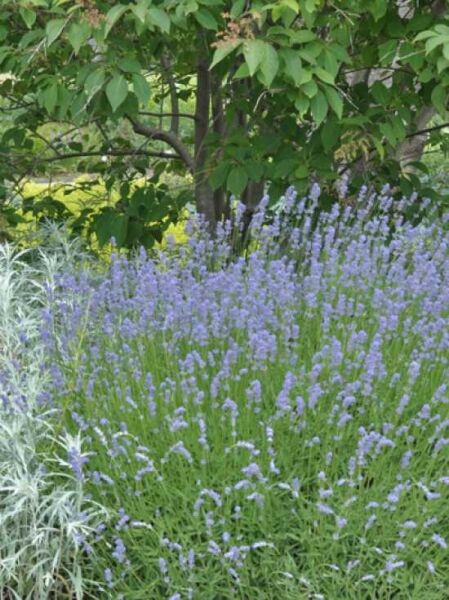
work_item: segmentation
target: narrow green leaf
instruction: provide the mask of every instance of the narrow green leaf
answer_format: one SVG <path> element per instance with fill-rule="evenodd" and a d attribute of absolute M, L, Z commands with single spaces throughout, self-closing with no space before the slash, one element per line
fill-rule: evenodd
<path fill-rule="evenodd" d="M 107 12 L 105 20 L 106 24 L 105 26 L 104 37 L 106 38 L 113 27 L 123 14 L 127 11 L 129 7 L 119 4 L 114 6 Z"/>
<path fill-rule="evenodd" d="M 243 52 L 245 60 L 248 66 L 250 76 L 253 76 L 256 71 L 264 59 L 267 45 L 266 43 L 259 39 L 252 39 L 245 41 L 243 48 L 244 48 Z"/>
<path fill-rule="evenodd" d="M 46 35 L 47 46 L 49 46 L 59 37 L 63 30 L 66 23 L 66 19 L 55 19 L 48 22 L 45 29 Z"/>
<path fill-rule="evenodd" d="M 147 105 L 150 97 L 150 87 L 146 79 L 140 74 L 136 73 L 132 75 L 132 79 L 134 91 L 139 101 L 145 106 Z"/>
<path fill-rule="evenodd" d="M 127 96 L 128 92 L 128 85 L 126 80 L 122 74 L 116 73 L 109 82 L 106 87 L 106 94 L 112 109 L 114 113 L 119 106 L 123 103 Z"/>
<path fill-rule="evenodd" d="M 233 168 L 230 172 L 227 178 L 227 188 L 234 196 L 239 197 L 245 188 L 248 182 L 248 176 L 244 168 L 240 166 Z"/>

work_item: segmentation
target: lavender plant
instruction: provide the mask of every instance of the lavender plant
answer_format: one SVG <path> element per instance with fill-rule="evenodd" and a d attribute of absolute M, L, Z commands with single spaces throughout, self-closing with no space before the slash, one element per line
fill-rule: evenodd
<path fill-rule="evenodd" d="M 106 518 L 107 512 L 98 504 L 87 498 L 83 484 L 76 479 L 70 468 L 73 459 L 64 464 L 59 454 L 51 451 L 57 445 L 67 454 L 83 456 L 81 436 L 73 438 L 62 432 L 54 411 L 45 402 L 49 378 L 44 368 L 44 345 L 41 340 L 41 312 L 45 307 L 46 298 L 53 290 L 53 277 L 66 263 L 67 253 L 41 254 L 39 260 L 31 265 L 26 252 L 18 253 L 10 246 L 0 244 L 0 533 L 0 599 L 5 600 L 45 600 L 51 598 L 82 598 L 86 585 L 83 576 L 83 554 L 92 550 L 89 541 L 98 525 Z M 96 581 L 89 581 L 89 587 L 94 589 Z"/>
<path fill-rule="evenodd" d="M 449 498 L 449 238 L 443 222 L 431 221 L 414 226 L 393 210 L 387 187 L 377 196 L 360 191 L 361 210 L 338 204 L 313 222 L 320 189 L 314 186 L 308 199 L 299 200 L 290 189 L 283 208 L 288 219 L 275 216 L 270 226 L 264 226 L 264 200 L 251 226 L 251 250 L 245 257 L 233 258 L 229 223 L 221 227 L 213 241 L 193 221 L 188 245 L 149 258 L 144 252 L 131 259 L 116 254 L 107 273 L 93 286 L 89 272 L 59 275 L 43 334 L 54 384 L 52 399 L 69 431 L 86 439 L 86 455 L 70 457 L 73 472 L 91 491 L 93 498 L 117 512 L 117 520 L 104 528 L 93 569 L 104 578 L 104 597 L 138 599 L 236 598 L 373 598 L 442 599 L 447 589 L 449 522 L 446 508 Z"/>

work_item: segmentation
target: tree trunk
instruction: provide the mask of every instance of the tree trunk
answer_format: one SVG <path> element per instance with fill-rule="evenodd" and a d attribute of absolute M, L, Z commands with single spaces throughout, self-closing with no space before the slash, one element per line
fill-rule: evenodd
<path fill-rule="evenodd" d="M 221 143 L 223 144 L 226 137 L 226 128 L 224 116 L 223 100 L 221 90 L 221 81 L 216 77 L 212 76 L 211 87 L 212 121 L 212 128 L 214 132 L 218 136 Z M 221 187 L 214 191 L 214 202 L 215 214 L 217 222 L 230 218 L 230 209 L 229 198 L 224 189 Z M 217 154 L 218 161 L 223 160 L 223 151 L 221 147 Z"/>
<path fill-rule="evenodd" d="M 421 159 L 428 137 L 428 133 L 425 133 L 408 137 L 399 144 L 395 152 L 395 158 L 400 164 L 402 169 L 409 172 L 413 172 L 413 167 L 408 165 L 413 162 L 418 161 Z M 421 110 L 414 123 L 414 130 L 419 131 L 425 129 L 431 119 L 436 113 L 435 109 L 429 106 L 425 106 Z"/>
<path fill-rule="evenodd" d="M 242 195 L 242 201 L 245 205 L 245 209 L 242 218 L 242 243 L 245 244 L 247 240 L 248 232 L 253 216 L 262 198 L 264 191 L 265 183 L 262 179 L 260 182 L 250 181 L 247 186 Z"/>
<path fill-rule="evenodd" d="M 214 194 L 208 182 L 208 175 L 206 170 L 207 152 L 207 148 L 205 143 L 207 134 L 209 130 L 210 99 L 211 91 L 209 65 L 206 58 L 200 57 L 197 63 L 197 77 L 194 144 L 195 142 L 195 164 L 194 169 L 195 193 L 197 209 L 201 215 L 203 215 L 211 232 L 215 231 L 217 221 L 216 216 L 214 202 Z"/>

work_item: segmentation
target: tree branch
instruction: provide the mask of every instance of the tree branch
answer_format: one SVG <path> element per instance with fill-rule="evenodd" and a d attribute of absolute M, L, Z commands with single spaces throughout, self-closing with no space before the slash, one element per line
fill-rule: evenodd
<path fill-rule="evenodd" d="M 133 127 L 134 132 L 147 138 L 164 142 L 173 148 L 184 162 L 190 171 L 194 172 L 194 160 L 186 146 L 183 143 L 172 131 L 166 131 L 147 125 L 135 120 L 131 117 L 127 116 Z"/>
<path fill-rule="evenodd" d="M 162 55 L 160 60 L 162 68 L 164 72 L 164 76 L 166 80 L 169 87 L 170 98 L 172 114 L 171 115 L 171 120 L 170 131 L 177 135 L 179 134 L 179 103 L 177 93 L 175 80 L 171 71 L 171 66 L 170 61 L 167 55 L 163 54 Z"/>
<path fill-rule="evenodd" d="M 407 135 L 406 138 L 409 138 L 429 133 L 433 131 L 439 130 L 449 126 L 449 122 L 445 122 L 445 123 L 431 127 L 414 132 Z"/>
<path fill-rule="evenodd" d="M 176 112 L 177 113 L 171 112 L 165 112 L 161 113 L 159 112 L 143 111 L 139 111 L 139 115 L 149 116 L 162 117 L 173 117 L 173 116 L 189 118 L 193 120 L 195 120 L 195 115 L 194 115 L 190 113 Z"/>
<path fill-rule="evenodd" d="M 140 150 L 134 150 L 110 149 L 105 151 L 96 151 L 74 152 L 41 159 L 45 162 L 54 162 L 66 159 L 73 158 L 91 157 L 100 156 L 141 156 L 156 157 L 166 159 L 173 159 L 178 160 L 182 158 L 177 155 L 165 152 Z"/>

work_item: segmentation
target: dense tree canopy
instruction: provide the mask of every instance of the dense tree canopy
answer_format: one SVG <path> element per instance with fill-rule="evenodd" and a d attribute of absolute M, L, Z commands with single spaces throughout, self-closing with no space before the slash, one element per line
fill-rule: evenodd
<path fill-rule="evenodd" d="M 446 1 L 328 0 L 145 0 L 114 2 L 98 0 L 0 0 L 0 82 L 2 125 L 0 144 L 3 212 L 12 222 L 17 219 L 8 190 L 29 175 L 46 174 L 57 166 L 76 163 L 79 172 L 98 173 L 110 188 L 117 187 L 121 201 L 94 214 L 88 207 L 78 219 L 77 226 L 91 228 L 103 241 L 113 234 L 120 245 L 150 244 L 161 235 L 161 224 L 175 218 L 180 206 L 191 198 L 212 225 L 228 213 L 230 195 L 242 198 L 249 218 L 265 188 L 275 200 L 290 183 L 303 190 L 315 179 L 324 187 L 323 199 L 336 197 L 335 180 L 349 174 L 355 188 L 365 181 L 390 181 L 406 194 L 420 185 L 416 170 L 428 132 L 437 137 L 441 130 L 428 124 L 433 116 L 446 114 L 449 79 L 449 25 Z M 157 184 L 162 173 L 169 172 L 192 176 L 192 196 Z M 146 177 L 146 186 L 135 188 L 129 183 L 138 175 Z M 50 200 L 34 210 L 59 210 Z"/>

